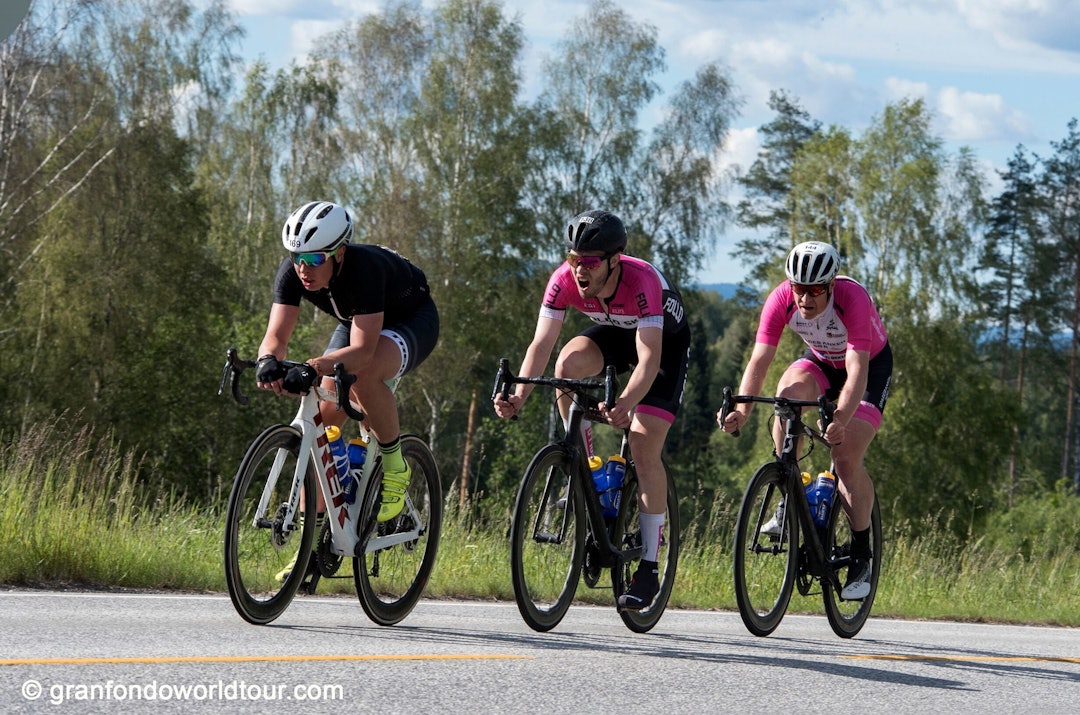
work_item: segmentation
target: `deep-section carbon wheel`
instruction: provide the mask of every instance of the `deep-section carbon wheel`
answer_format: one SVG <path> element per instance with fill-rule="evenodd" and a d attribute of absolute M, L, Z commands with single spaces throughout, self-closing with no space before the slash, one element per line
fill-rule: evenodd
<path fill-rule="evenodd" d="M 751 633 L 758 636 L 766 636 L 773 632 L 784 616 L 791 596 L 796 575 L 798 542 L 795 509 L 783 509 L 780 533 L 775 535 L 763 534 L 762 528 L 774 515 L 785 499 L 787 478 L 779 464 L 770 463 L 761 467 L 752 478 L 745 492 L 737 519 L 734 546 L 734 585 L 737 604 L 744 624 Z"/>
<path fill-rule="evenodd" d="M 316 479 L 314 465 L 309 462 L 304 479 L 296 529 L 285 529 L 283 525 L 285 506 L 288 502 L 300 447 L 300 433 L 292 426 L 278 425 L 266 430 L 250 444 L 237 472 L 228 502 L 224 543 L 225 576 L 231 599 L 238 613 L 247 621 L 261 625 L 275 620 L 288 606 L 304 579 L 316 528 Z M 259 512 L 260 502 L 265 504 L 264 512 Z"/>
<path fill-rule="evenodd" d="M 425 442 L 419 436 L 406 434 L 401 437 L 402 455 L 412 470 L 406 506 L 400 515 L 386 522 L 378 523 L 373 520 L 378 510 L 382 478 L 371 479 L 360 526 L 366 535 L 362 539 L 364 550 L 362 556 L 354 559 L 354 579 L 362 608 L 372 621 L 381 625 L 394 625 L 406 617 L 416 605 L 427 584 L 434 565 L 440 537 L 443 505 L 441 483 L 435 459 Z M 383 537 L 392 540 L 395 536 L 416 533 L 416 538 L 368 551 L 369 546 L 376 546 Z M 381 477 L 381 466 L 374 476 Z"/>
<path fill-rule="evenodd" d="M 579 581 L 584 553 L 586 524 L 580 479 L 571 479 L 573 464 L 570 456 L 560 446 L 548 445 L 536 454 L 524 473 L 517 496 L 511 528 L 511 567 L 513 587 L 519 611 L 527 624 L 536 631 L 548 631 L 560 622 L 574 598 Z"/>
<path fill-rule="evenodd" d="M 651 630 L 661 618 L 668 602 L 676 576 L 680 539 L 679 505 L 674 483 L 669 474 L 667 484 L 667 504 L 665 516 L 665 527 L 658 556 L 660 590 L 650 607 L 637 611 L 620 609 L 620 617 L 630 630 L 641 633 Z M 615 527 L 614 540 L 616 547 L 625 550 L 640 546 L 642 542 L 640 525 L 638 520 L 639 506 L 639 484 L 633 464 L 628 464 Z M 621 569 L 612 568 L 612 585 L 616 601 L 629 588 L 632 576 L 639 562 L 635 560 L 625 562 Z"/>
<path fill-rule="evenodd" d="M 829 622 L 835 633 L 842 638 L 851 638 L 861 630 L 869 615 L 876 595 L 882 560 L 882 531 L 879 505 L 876 498 L 871 515 L 870 545 L 872 553 L 870 591 L 866 598 L 856 601 L 845 601 L 826 579 L 822 584 L 824 605 Z M 840 500 L 836 499 L 836 506 L 830 519 L 829 538 L 826 547 L 827 556 L 840 576 L 841 587 L 846 579 L 850 554 L 851 528 L 844 509 L 840 508 Z"/>

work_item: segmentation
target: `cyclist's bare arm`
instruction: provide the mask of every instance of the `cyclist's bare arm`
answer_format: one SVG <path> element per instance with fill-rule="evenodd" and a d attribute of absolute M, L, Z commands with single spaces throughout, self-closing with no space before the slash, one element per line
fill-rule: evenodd
<path fill-rule="evenodd" d="M 630 413 L 645 396 L 658 374 L 662 352 L 663 332 L 660 328 L 645 327 L 635 331 L 635 337 L 638 362 L 628 379 L 626 386 L 613 406 L 602 404 L 602 408 L 611 425 L 618 428 L 626 428 L 630 422 Z"/>
<path fill-rule="evenodd" d="M 756 342 L 751 357 L 744 371 L 738 394 L 749 395 L 758 395 L 763 388 L 768 370 L 775 357 L 777 347 L 769 344 Z M 725 432 L 734 432 L 739 430 L 746 422 L 753 406 L 753 402 L 737 405 L 720 426 Z M 718 411 L 718 423 L 721 417 Z"/>
<path fill-rule="evenodd" d="M 527 350 L 518 374 L 522 376 L 530 377 L 542 375 L 562 328 L 562 322 L 539 316 L 533 339 Z M 496 413 L 503 418 L 509 418 L 515 416 L 535 386 L 528 384 L 518 384 L 505 401 L 498 394 L 494 401 Z"/>
<path fill-rule="evenodd" d="M 847 377 L 839 395 L 833 421 L 830 425 L 826 437 L 831 444 L 841 444 L 845 436 L 846 426 L 854 415 L 866 390 L 869 370 L 869 351 L 857 351 L 849 349 L 845 357 L 845 368 L 847 372 Z"/>
<path fill-rule="evenodd" d="M 279 360 L 285 359 L 289 340 L 296 326 L 299 316 L 299 307 L 276 303 L 271 307 L 266 330 L 258 352 L 258 356 L 272 355 Z M 277 394 L 283 394 L 281 379 L 266 383 L 256 383 L 259 388 L 272 390 Z"/>

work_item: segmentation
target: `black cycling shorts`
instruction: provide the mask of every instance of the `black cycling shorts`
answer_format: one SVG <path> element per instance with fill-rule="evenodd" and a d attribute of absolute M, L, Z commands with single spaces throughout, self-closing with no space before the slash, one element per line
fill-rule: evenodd
<path fill-rule="evenodd" d="M 674 420 L 680 405 L 685 385 L 689 360 L 690 330 L 685 327 L 673 333 L 664 332 L 659 371 L 648 391 L 635 410 L 639 413 L 656 415 L 671 424 Z M 636 330 L 604 325 L 593 325 L 580 334 L 593 341 L 600 349 L 606 365 L 613 365 L 619 374 L 630 372 L 637 363 L 636 340 Z"/>

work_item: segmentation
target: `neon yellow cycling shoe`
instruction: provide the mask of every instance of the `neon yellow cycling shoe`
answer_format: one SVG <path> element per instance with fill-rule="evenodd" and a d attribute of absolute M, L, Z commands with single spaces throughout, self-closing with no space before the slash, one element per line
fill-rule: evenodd
<path fill-rule="evenodd" d="M 295 566 L 297 558 L 295 554 L 291 561 L 280 571 L 275 575 L 275 579 L 280 583 L 284 583 L 288 578 Z"/>
<path fill-rule="evenodd" d="M 378 522 L 389 521 L 401 513 L 405 505 L 405 495 L 411 479 L 411 470 L 406 462 L 405 471 L 397 472 L 384 471 L 382 481 L 380 506 L 377 518 Z"/>

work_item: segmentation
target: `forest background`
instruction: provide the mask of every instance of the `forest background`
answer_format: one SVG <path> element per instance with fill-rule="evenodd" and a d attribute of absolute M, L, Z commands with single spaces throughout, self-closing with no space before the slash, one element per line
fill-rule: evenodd
<path fill-rule="evenodd" d="M 526 102 L 521 91 L 522 28 L 495 0 L 449 0 L 431 9 L 399 0 L 327 37 L 310 56 L 276 72 L 261 63 L 244 70 L 236 49 L 243 33 L 222 2 L 199 7 L 187 0 L 35 0 L 26 19 L 0 47 L 0 349 L 0 432 L 5 460 L 27 447 L 59 456 L 76 444 L 124 457 L 149 508 L 158 498 L 221 509 L 245 446 L 265 425 L 290 419 L 296 403 L 259 393 L 246 408 L 216 394 L 226 347 L 254 358 L 269 307 L 271 279 L 283 255 L 279 228 L 293 206 L 327 197 L 354 209 L 359 241 L 390 245 L 426 271 L 443 318 L 440 346 L 399 388 L 402 423 L 428 440 L 438 460 L 448 501 L 463 529 L 504 530 L 518 479 L 529 459 L 556 426 L 550 402 L 537 393 L 518 423 L 496 420 L 488 400 L 498 358 L 517 363 L 530 339 L 543 284 L 562 257 L 561 231 L 569 217 L 594 206 L 615 210 L 629 226 L 631 254 L 653 262 L 682 289 L 694 332 L 688 389 L 666 449 L 690 543 L 729 515 L 753 469 L 770 453 L 765 409 L 737 441 L 715 429 L 721 388 L 738 385 L 765 292 L 782 278 L 782 256 L 803 239 L 829 241 L 843 253 L 845 272 L 868 286 L 886 322 L 897 365 L 883 427 L 868 456 L 890 540 L 945 533 L 961 546 L 989 539 L 1021 557 L 1079 550 L 1080 432 L 1076 428 L 1078 338 L 1080 334 L 1080 129 L 1073 118 L 1045 157 L 1017 147 L 993 194 L 972 150 L 946 151 L 921 99 L 891 102 L 859 133 L 815 120 L 788 91 L 775 89 L 758 159 L 741 175 L 721 171 L 725 134 L 741 107 L 738 92 L 722 63 L 706 64 L 667 98 L 661 121 L 642 130 L 640 110 L 658 97 L 665 56 L 654 29 L 601 0 L 572 22 L 546 67 L 538 96 Z M 738 247 L 749 278 L 728 298 L 691 283 L 719 235 L 732 226 L 755 229 Z M 294 359 L 320 353 L 334 322 L 308 307 L 289 352 Z M 767 386 L 802 348 L 788 337 Z M 29 473 L 4 489 L 39 490 L 44 475 Z"/>

